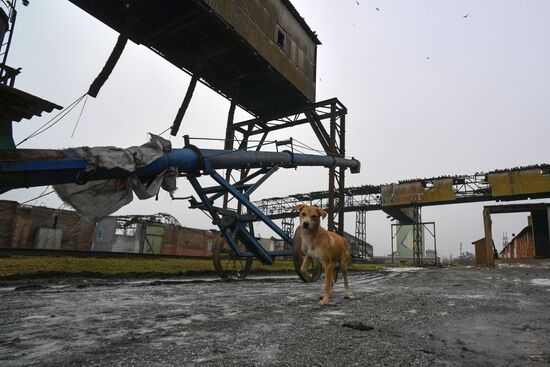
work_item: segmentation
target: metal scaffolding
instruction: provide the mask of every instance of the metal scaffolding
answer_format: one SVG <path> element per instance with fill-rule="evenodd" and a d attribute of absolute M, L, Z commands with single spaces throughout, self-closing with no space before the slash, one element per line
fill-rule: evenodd
<path fill-rule="evenodd" d="M 230 110 L 226 130 L 226 140 L 225 148 L 229 149 L 234 147 L 240 150 L 261 150 L 267 143 L 268 133 L 305 124 L 310 125 L 323 150 L 322 154 L 326 154 L 335 158 L 345 158 L 345 116 L 348 110 L 336 97 L 328 100 L 315 103 L 292 113 L 282 116 L 260 117 L 236 123 L 233 122 L 234 103 Z M 345 167 L 330 167 L 328 188 L 324 207 L 329 214 L 328 223 L 328 228 L 342 235 L 344 230 L 345 186 Z M 277 149 L 287 149 L 293 151 L 295 142 L 291 139 L 274 143 Z M 238 179 L 242 180 L 250 174 L 250 169 L 242 169 Z M 237 178 L 232 177 L 230 170 L 226 174 L 226 179 L 235 182 Z M 285 206 L 278 209 L 291 211 L 293 207 Z M 328 131 L 324 124 L 328 121 Z M 256 202 L 257 206 L 263 209 L 260 204 Z M 260 137 L 254 140 L 253 137 Z"/>
<path fill-rule="evenodd" d="M 355 236 L 357 249 L 357 253 L 358 257 L 363 258 L 367 258 L 368 256 L 366 246 L 367 241 L 366 240 L 366 211 L 356 211 L 355 232 Z"/>

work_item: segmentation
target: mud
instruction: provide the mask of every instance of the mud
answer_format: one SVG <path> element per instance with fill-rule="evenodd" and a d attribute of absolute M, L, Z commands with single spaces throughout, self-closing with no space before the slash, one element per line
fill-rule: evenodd
<path fill-rule="evenodd" d="M 255 276 L 245 281 L 225 282 L 209 277 L 182 279 L 89 279 L 85 278 L 5 281 L 0 282 L 0 365 L 5 366 L 248 366 L 257 365 L 280 366 L 364 365 L 413 366 L 547 366 L 550 362 L 550 263 L 539 262 L 523 266 L 510 265 L 491 270 L 475 269 L 407 269 L 403 271 L 385 271 L 351 274 L 352 300 L 343 300 L 343 284 L 337 283 L 330 307 L 318 306 L 322 283 L 304 284 L 294 276 Z"/>

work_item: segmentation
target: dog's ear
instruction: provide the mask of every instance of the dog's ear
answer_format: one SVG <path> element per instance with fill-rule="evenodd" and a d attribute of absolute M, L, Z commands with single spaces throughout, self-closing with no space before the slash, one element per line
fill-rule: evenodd
<path fill-rule="evenodd" d="M 307 205 L 303 204 L 299 204 L 295 206 L 293 210 L 293 211 L 298 212 L 299 212 Z"/>
<path fill-rule="evenodd" d="M 324 219 L 328 214 L 325 210 L 321 208 L 317 208 L 317 210 L 320 216 Z"/>

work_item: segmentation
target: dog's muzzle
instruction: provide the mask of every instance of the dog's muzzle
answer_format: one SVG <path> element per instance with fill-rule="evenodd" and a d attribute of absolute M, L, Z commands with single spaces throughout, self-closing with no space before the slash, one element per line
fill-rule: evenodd
<path fill-rule="evenodd" d="M 304 229 L 308 229 L 310 227 L 310 223 L 308 222 L 304 222 L 302 225 Z"/>

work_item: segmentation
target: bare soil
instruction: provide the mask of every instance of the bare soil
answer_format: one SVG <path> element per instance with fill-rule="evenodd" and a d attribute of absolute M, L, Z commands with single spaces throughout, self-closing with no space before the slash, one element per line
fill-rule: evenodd
<path fill-rule="evenodd" d="M 343 300 L 342 282 L 337 283 L 331 305 L 324 307 L 318 306 L 318 297 L 322 291 L 322 282 L 305 284 L 294 275 L 252 276 L 245 281 L 225 282 L 213 277 L 142 279 L 52 278 L 48 279 L 6 280 L 0 282 L 0 365 L 5 366 L 302 366 L 426 366 L 547 366 L 550 362 L 550 262 L 539 261 L 526 264 L 504 264 L 495 269 L 461 268 L 426 269 L 410 268 L 351 273 L 352 300 Z"/>

